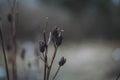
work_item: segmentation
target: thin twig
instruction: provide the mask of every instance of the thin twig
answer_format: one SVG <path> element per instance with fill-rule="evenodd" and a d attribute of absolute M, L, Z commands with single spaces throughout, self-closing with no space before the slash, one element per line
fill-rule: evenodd
<path fill-rule="evenodd" d="M 16 64 L 16 28 L 15 24 L 16 14 L 16 4 L 17 0 L 13 0 L 13 6 L 11 8 L 12 15 L 13 19 L 11 23 L 11 28 L 12 32 L 11 30 L 12 34 L 11 32 L 12 36 L 12 49 L 13 55 L 12 68 L 13 72 L 12 70 L 13 74 L 13 80 L 17 80 L 17 71 L 16 67 L 17 69 Z"/>
<path fill-rule="evenodd" d="M 62 66 L 59 66 L 52 80 L 54 80 L 56 77 L 61 67 Z"/>
<path fill-rule="evenodd" d="M 45 59 L 44 64 L 44 80 L 46 80 L 46 75 L 47 65 L 46 67 L 47 61 L 47 47 L 46 48 L 44 56 L 44 61 Z M 46 35 L 45 30 L 43 36 L 44 34 L 44 41 L 46 45 L 47 45 Z"/>
<path fill-rule="evenodd" d="M 54 53 L 52 57 L 51 63 L 48 70 L 47 76 L 47 80 L 49 80 L 49 77 L 52 66 L 57 52 L 57 47 L 55 47 L 55 49 Z"/>
<path fill-rule="evenodd" d="M 39 58 L 44 62 L 46 61 L 40 56 L 37 57 Z M 46 67 L 49 68 L 48 64 L 46 62 Z"/>
<path fill-rule="evenodd" d="M 6 70 L 7 80 L 10 80 L 8 67 L 6 54 L 5 52 L 4 43 L 2 32 L 0 27 L 0 34 L 2 47 L 4 57 L 5 65 Z"/>

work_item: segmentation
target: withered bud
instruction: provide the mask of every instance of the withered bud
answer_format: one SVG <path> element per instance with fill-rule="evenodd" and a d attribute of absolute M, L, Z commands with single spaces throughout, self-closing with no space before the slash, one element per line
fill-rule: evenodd
<path fill-rule="evenodd" d="M 63 66 L 66 62 L 66 59 L 63 57 L 62 57 L 59 62 L 59 66 Z"/>
<path fill-rule="evenodd" d="M 43 53 L 47 47 L 46 43 L 44 41 L 40 41 L 39 44 L 39 48 L 40 52 L 42 52 Z"/>
<path fill-rule="evenodd" d="M 8 21 L 11 22 L 12 22 L 13 18 L 12 14 L 10 12 L 7 17 Z"/>
<path fill-rule="evenodd" d="M 55 28 L 52 33 L 52 41 L 58 46 L 60 46 L 62 42 L 63 38 L 63 30 L 59 30 L 58 28 Z"/>
<path fill-rule="evenodd" d="M 63 38 L 62 32 L 60 32 L 58 38 L 57 36 L 56 45 L 59 46 L 60 46 L 62 42 Z"/>
<path fill-rule="evenodd" d="M 52 32 L 52 38 L 53 42 L 56 42 L 56 40 L 59 34 L 58 32 L 58 28 L 55 28 Z"/>

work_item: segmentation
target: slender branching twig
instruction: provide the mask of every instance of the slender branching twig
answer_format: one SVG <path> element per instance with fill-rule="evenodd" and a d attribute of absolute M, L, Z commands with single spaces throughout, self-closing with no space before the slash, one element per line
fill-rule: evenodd
<path fill-rule="evenodd" d="M 11 14 L 10 12 L 11 19 L 10 20 L 12 21 L 9 21 L 11 26 L 11 30 L 12 40 L 12 58 L 13 56 L 12 61 L 12 70 L 13 76 L 12 74 L 13 78 L 12 76 L 13 80 L 17 80 L 17 73 L 16 60 L 16 26 L 15 22 L 17 21 L 15 21 L 16 17 L 16 6 L 17 0 L 13 0 L 13 5 L 11 7 Z"/>
<path fill-rule="evenodd" d="M 47 76 L 47 80 L 49 80 L 49 77 L 51 70 L 53 63 L 54 60 L 57 52 L 57 47 L 55 47 L 55 50 L 53 54 L 52 58 L 48 71 Z"/>
<path fill-rule="evenodd" d="M 45 52 L 44 57 L 45 61 L 44 62 L 44 67 L 45 65 L 44 70 L 44 80 L 46 80 L 46 75 L 47 65 L 46 67 L 47 61 L 47 46 Z M 45 45 L 47 45 L 46 36 L 45 30 L 44 33 L 43 36 L 44 34 L 44 39 Z"/>
<path fill-rule="evenodd" d="M 55 29 L 51 32 L 49 34 L 48 40 L 46 40 L 46 34 L 45 30 L 43 36 L 44 34 L 44 41 L 40 41 L 40 46 L 39 47 L 40 51 L 42 54 L 44 59 L 42 59 L 44 62 L 44 80 L 48 80 L 51 78 L 49 78 L 52 66 L 55 59 L 58 47 L 61 45 L 63 37 L 63 30 L 59 30 L 59 28 L 53 28 Z M 52 55 L 51 62 L 50 60 L 50 65 L 48 65 L 47 57 L 48 59 L 47 55 L 48 44 L 49 45 L 51 41 L 51 39 L 54 45 L 54 53 Z M 62 57 L 59 63 L 59 67 L 60 66 L 55 74 L 55 76 L 53 78 L 54 80 L 59 71 L 61 66 L 63 66 L 65 64 L 66 60 L 64 57 Z M 48 23 L 48 21 L 46 24 L 47 27 Z"/>

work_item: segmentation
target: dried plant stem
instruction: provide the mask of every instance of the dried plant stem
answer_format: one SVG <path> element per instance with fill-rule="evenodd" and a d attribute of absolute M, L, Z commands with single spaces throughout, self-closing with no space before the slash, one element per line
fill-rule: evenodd
<path fill-rule="evenodd" d="M 16 10 L 15 8 L 16 4 L 16 0 L 13 1 L 13 6 L 11 8 L 12 15 L 13 19 L 11 23 L 11 30 L 12 34 L 11 32 L 12 36 L 12 58 L 13 56 L 12 60 L 13 58 L 12 63 L 12 68 L 13 76 L 13 80 L 17 80 L 17 73 L 16 60 L 16 28 L 15 24 Z"/>
<path fill-rule="evenodd" d="M 37 57 L 39 58 L 44 62 L 46 61 L 40 56 L 41 57 Z M 46 63 L 47 70 L 49 68 L 48 64 Z"/>
<path fill-rule="evenodd" d="M 6 70 L 7 80 L 10 80 L 8 67 L 7 61 L 7 57 L 5 52 L 4 43 L 3 37 L 1 29 L 0 30 L 0 34 L 2 47 L 4 57 L 5 65 Z"/>
<path fill-rule="evenodd" d="M 59 66 L 52 80 L 54 80 L 56 77 L 61 67 L 62 66 Z"/>
<path fill-rule="evenodd" d="M 46 76 L 47 66 L 46 67 L 47 61 L 47 46 L 45 51 L 44 58 L 44 80 L 46 80 Z M 44 32 L 44 40 L 46 45 L 47 45 L 46 36 L 45 30 Z"/>
<path fill-rule="evenodd" d="M 55 47 L 55 49 L 54 53 L 52 57 L 51 63 L 48 70 L 47 75 L 47 80 L 49 80 L 49 77 L 51 70 L 53 63 L 54 60 L 57 52 L 57 47 Z"/>
<path fill-rule="evenodd" d="M 44 67 L 45 65 L 44 70 L 44 80 L 46 80 L 46 75 L 47 67 L 46 63 L 47 65 L 47 54 L 46 56 L 47 52 L 47 49 L 45 52 L 45 56 Z"/>
<path fill-rule="evenodd" d="M 17 80 L 17 75 L 16 62 L 16 34 L 15 21 L 15 16 L 12 17 L 14 18 L 12 24 L 11 25 L 12 29 L 11 33 L 12 31 L 12 58 L 13 56 L 12 64 L 13 76 L 13 80 Z"/>

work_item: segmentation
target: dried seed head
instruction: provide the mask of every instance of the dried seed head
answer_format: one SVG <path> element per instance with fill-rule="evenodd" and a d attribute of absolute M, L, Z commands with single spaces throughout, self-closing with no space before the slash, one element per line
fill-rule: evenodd
<path fill-rule="evenodd" d="M 63 57 L 62 57 L 59 62 L 59 66 L 63 66 L 66 62 L 66 59 Z"/>
<path fill-rule="evenodd" d="M 52 38 L 53 42 L 55 42 L 59 34 L 58 32 L 58 28 L 55 28 L 52 33 Z"/>
<path fill-rule="evenodd" d="M 10 12 L 7 17 L 9 22 L 12 22 L 13 18 L 12 14 Z"/>
<path fill-rule="evenodd" d="M 55 28 L 52 33 L 52 41 L 58 46 L 60 46 L 62 42 L 63 38 L 63 30 L 59 30 L 58 28 Z"/>
<path fill-rule="evenodd" d="M 45 42 L 44 41 L 40 41 L 39 44 L 39 49 L 41 53 L 42 51 L 42 54 L 45 50 L 47 46 Z"/>

